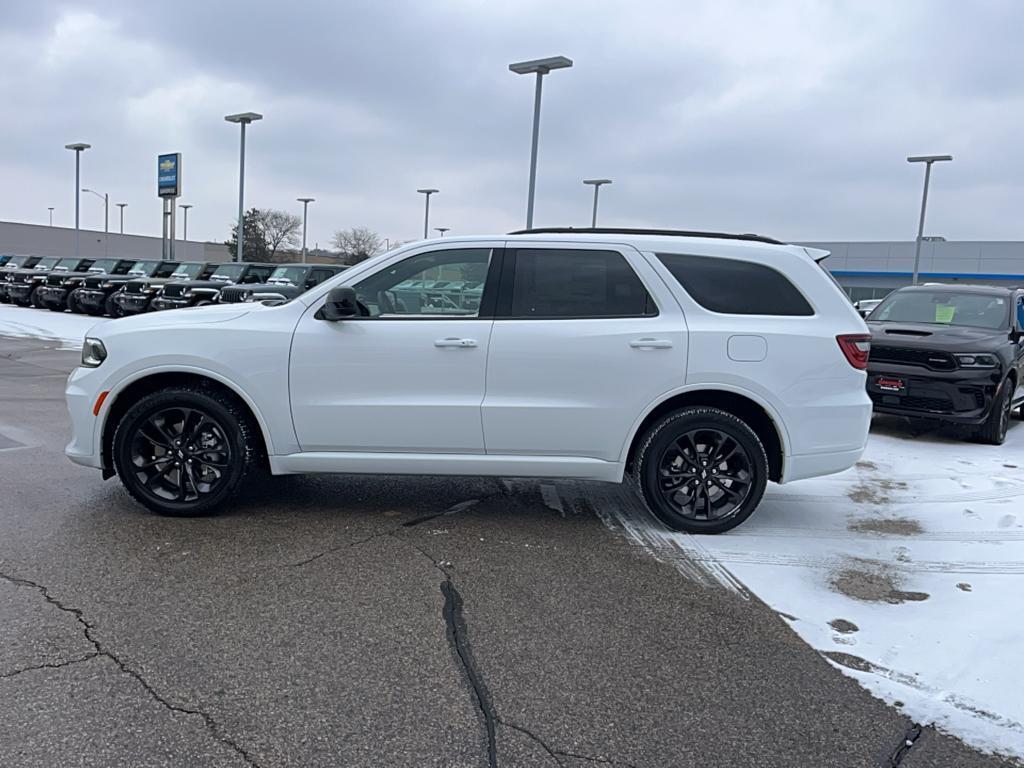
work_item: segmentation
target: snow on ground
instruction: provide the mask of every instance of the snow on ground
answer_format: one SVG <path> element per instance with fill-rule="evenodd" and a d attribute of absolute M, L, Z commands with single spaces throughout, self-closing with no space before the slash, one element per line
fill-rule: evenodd
<path fill-rule="evenodd" d="M 844 672 L 918 722 L 931 723 L 981 749 L 1024 758 L 1024 623 L 1024 425 L 1015 420 L 1004 447 L 983 446 L 943 433 L 916 434 L 897 419 L 876 419 L 865 455 L 857 467 L 839 475 L 770 487 L 755 516 L 727 535 L 695 537 L 666 530 L 651 519 L 625 487 L 564 482 L 542 484 L 544 503 L 565 515 L 564 503 L 590 505 L 606 524 L 695 580 L 760 598 L 783 616 L 800 636 Z M 97 318 L 0 305 L 0 335 L 50 339 L 76 349 Z"/>
<path fill-rule="evenodd" d="M 979 748 L 1024 759 L 1024 533 L 1024 423 L 1014 420 L 1006 443 L 1000 448 L 961 441 L 954 433 L 915 433 L 901 420 L 876 418 L 866 453 L 857 467 L 840 475 L 771 487 L 752 518 L 727 535 L 697 537 L 666 531 L 616 491 L 595 505 L 604 522 L 693 578 L 757 596 L 782 615 L 799 635 L 841 670 L 919 723 L 931 723 Z"/>
<path fill-rule="evenodd" d="M 33 308 L 24 308 L 9 304 L 0 304 L 0 335 L 21 338 L 26 337 L 39 338 L 58 342 L 61 347 L 72 349 L 81 348 L 86 332 L 103 319 L 81 314 L 61 313 Z"/>

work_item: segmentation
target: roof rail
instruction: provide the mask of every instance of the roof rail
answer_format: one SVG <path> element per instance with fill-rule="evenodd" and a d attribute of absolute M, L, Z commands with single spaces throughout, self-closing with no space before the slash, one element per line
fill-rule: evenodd
<path fill-rule="evenodd" d="M 746 233 L 741 234 L 729 233 L 692 231 L 664 229 L 589 227 L 546 227 L 520 230 L 507 233 L 511 235 L 532 234 L 611 234 L 671 236 L 735 240 L 750 241 L 783 245 L 787 243 L 761 235 Z"/>

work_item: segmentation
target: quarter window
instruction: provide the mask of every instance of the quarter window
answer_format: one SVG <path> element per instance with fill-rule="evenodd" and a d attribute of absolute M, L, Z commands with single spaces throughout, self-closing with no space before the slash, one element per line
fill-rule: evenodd
<path fill-rule="evenodd" d="M 492 253 L 489 248 L 471 248 L 434 251 L 418 254 L 377 272 L 354 285 L 358 299 L 371 317 L 478 317 Z"/>
<path fill-rule="evenodd" d="M 809 316 L 815 313 L 806 299 L 787 277 L 778 271 L 766 265 L 726 258 L 663 253 L 656 255 L 684 290 L 699 304 L 710 311 L 727 314 L 793 316 Z"/>
<path fill-rule="evenodd" d="M 512 252 L 511 295 L 506 315 L 513 318 L 575 318 L 638 317 L 658 314 L 655 307 L 642 283 L 623 255 L 615 251 L 556 249 L 520 249 Z"/>

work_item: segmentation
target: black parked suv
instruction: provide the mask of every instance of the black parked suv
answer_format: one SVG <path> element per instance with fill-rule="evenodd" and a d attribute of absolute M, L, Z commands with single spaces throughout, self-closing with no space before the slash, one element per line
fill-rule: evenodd
<path fill-rule="evenodd" d="M 266 281 L 277 265 L 264 263 L 228 262 L 218 266 L 208 279 L 181 281 L 176 280 L 166 283 L 152 302 L 151 310 L 160 310 L 208 305 L 217 302 L 221 290 L 229 284 L 239 284 L 262 283 Z"/>
<path fill-rule="evenodd" d="M 10 299 L 7 293 L 7 287 L 9 279 L 13 279 L 13 274 L 16 270 L 23 269 L 30 269 L 43 259 L 38 256 L 12 256 L 0 269 L 0 302 L 6 303 L 10 303 Z"/>
<path fill-rule="evenodd" d="M 96 259 L 84 273 L 68 271 L 57 266 L 47 274 L 43 283 L 37 290 L 37 306 L 59 312 L 67 310 L 76 311 L 74 293 L 90 275 L 114 274 L 124 275 L 136 261 L 132 259 Z"/>
<path fill-rule="evenodd" d="M 225 303 L 251 302 L 270 300 L 285 301 L 290 300 L 339 273 L 348 267 L 320 264 L 284 265 L 276 267 L 264 283 L 225 286 L 220 293 L 218 302 Z"/>
<path fill-rule="evenodd" d="M 170 281 L 206 280 L 220 264 L 209 262 L 179 262 L 169 277 L 159 277 L 139 278 L 127 281 L 122 289 L 114 294 L 114 302 L 121 315 L 137 314 L 150 310 L 152 302 L 162 287 Z"/>
<path fill-rule="evenodd" d="M 92 265 L 95 259 L 83 258 L 64 258 L 48 257 L 42 259 L 29 269 L 20 269 L 8 274 L 7 295 L 11 302 L 20 306 L 34 306 L 41 309 L 39 289 L 43 287 L 50 272 L 55 270 L 62 275 L 67 273 L 84 272 Z"/>
<path fill-rule="evenodd" d="M 124 315 L 115 299 L 116 293 L 130 281 L 141 280 L 151 277 L 158 278 L 168 278 L 179 265 L 177 261 L 141 260 L 130 263 L 130 268 L 123 272 L 115 271 L 105 274 L 87 274 L 81 286 L 74 290 L 68 304 L 73 304 L 72 311 L 98 316 L 107 315 L 115 318 Z"/>
<path fill-rule="evenodd" d="M 998 445 L 1004 441 L 1012 409 L 1024 406 L 1024 289 L 953 284 L 905 287 L 889 295 L 866 319 L 872 334 L 867 387 L 876 412 L 934 419 L 970 426 L 982 442 Z"/>

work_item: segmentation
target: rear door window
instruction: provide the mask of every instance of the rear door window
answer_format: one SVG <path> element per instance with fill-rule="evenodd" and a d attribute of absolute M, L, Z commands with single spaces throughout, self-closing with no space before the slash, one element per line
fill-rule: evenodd
<path fill-rule="evenodd" d="M 785 275 L 771 267 L 757 263 L 725 258 L 680 254 L 658 253 L 657 257 L 691 298 L 704 308 L 714 312 L 726 314 L 792 316 L 811 316 L 815 312 L 805 297 Z"/>
<path fill-rule="evenodd" d="M 503 306 L 498 312 L 502 317 L 524 319 L 616 318 L 656 316 L 657 310 L 641 280 L 620 252 L 608 250 L 561 249 L 524 249 L 508 250 L 509 258 L 502 280 Z"/>

